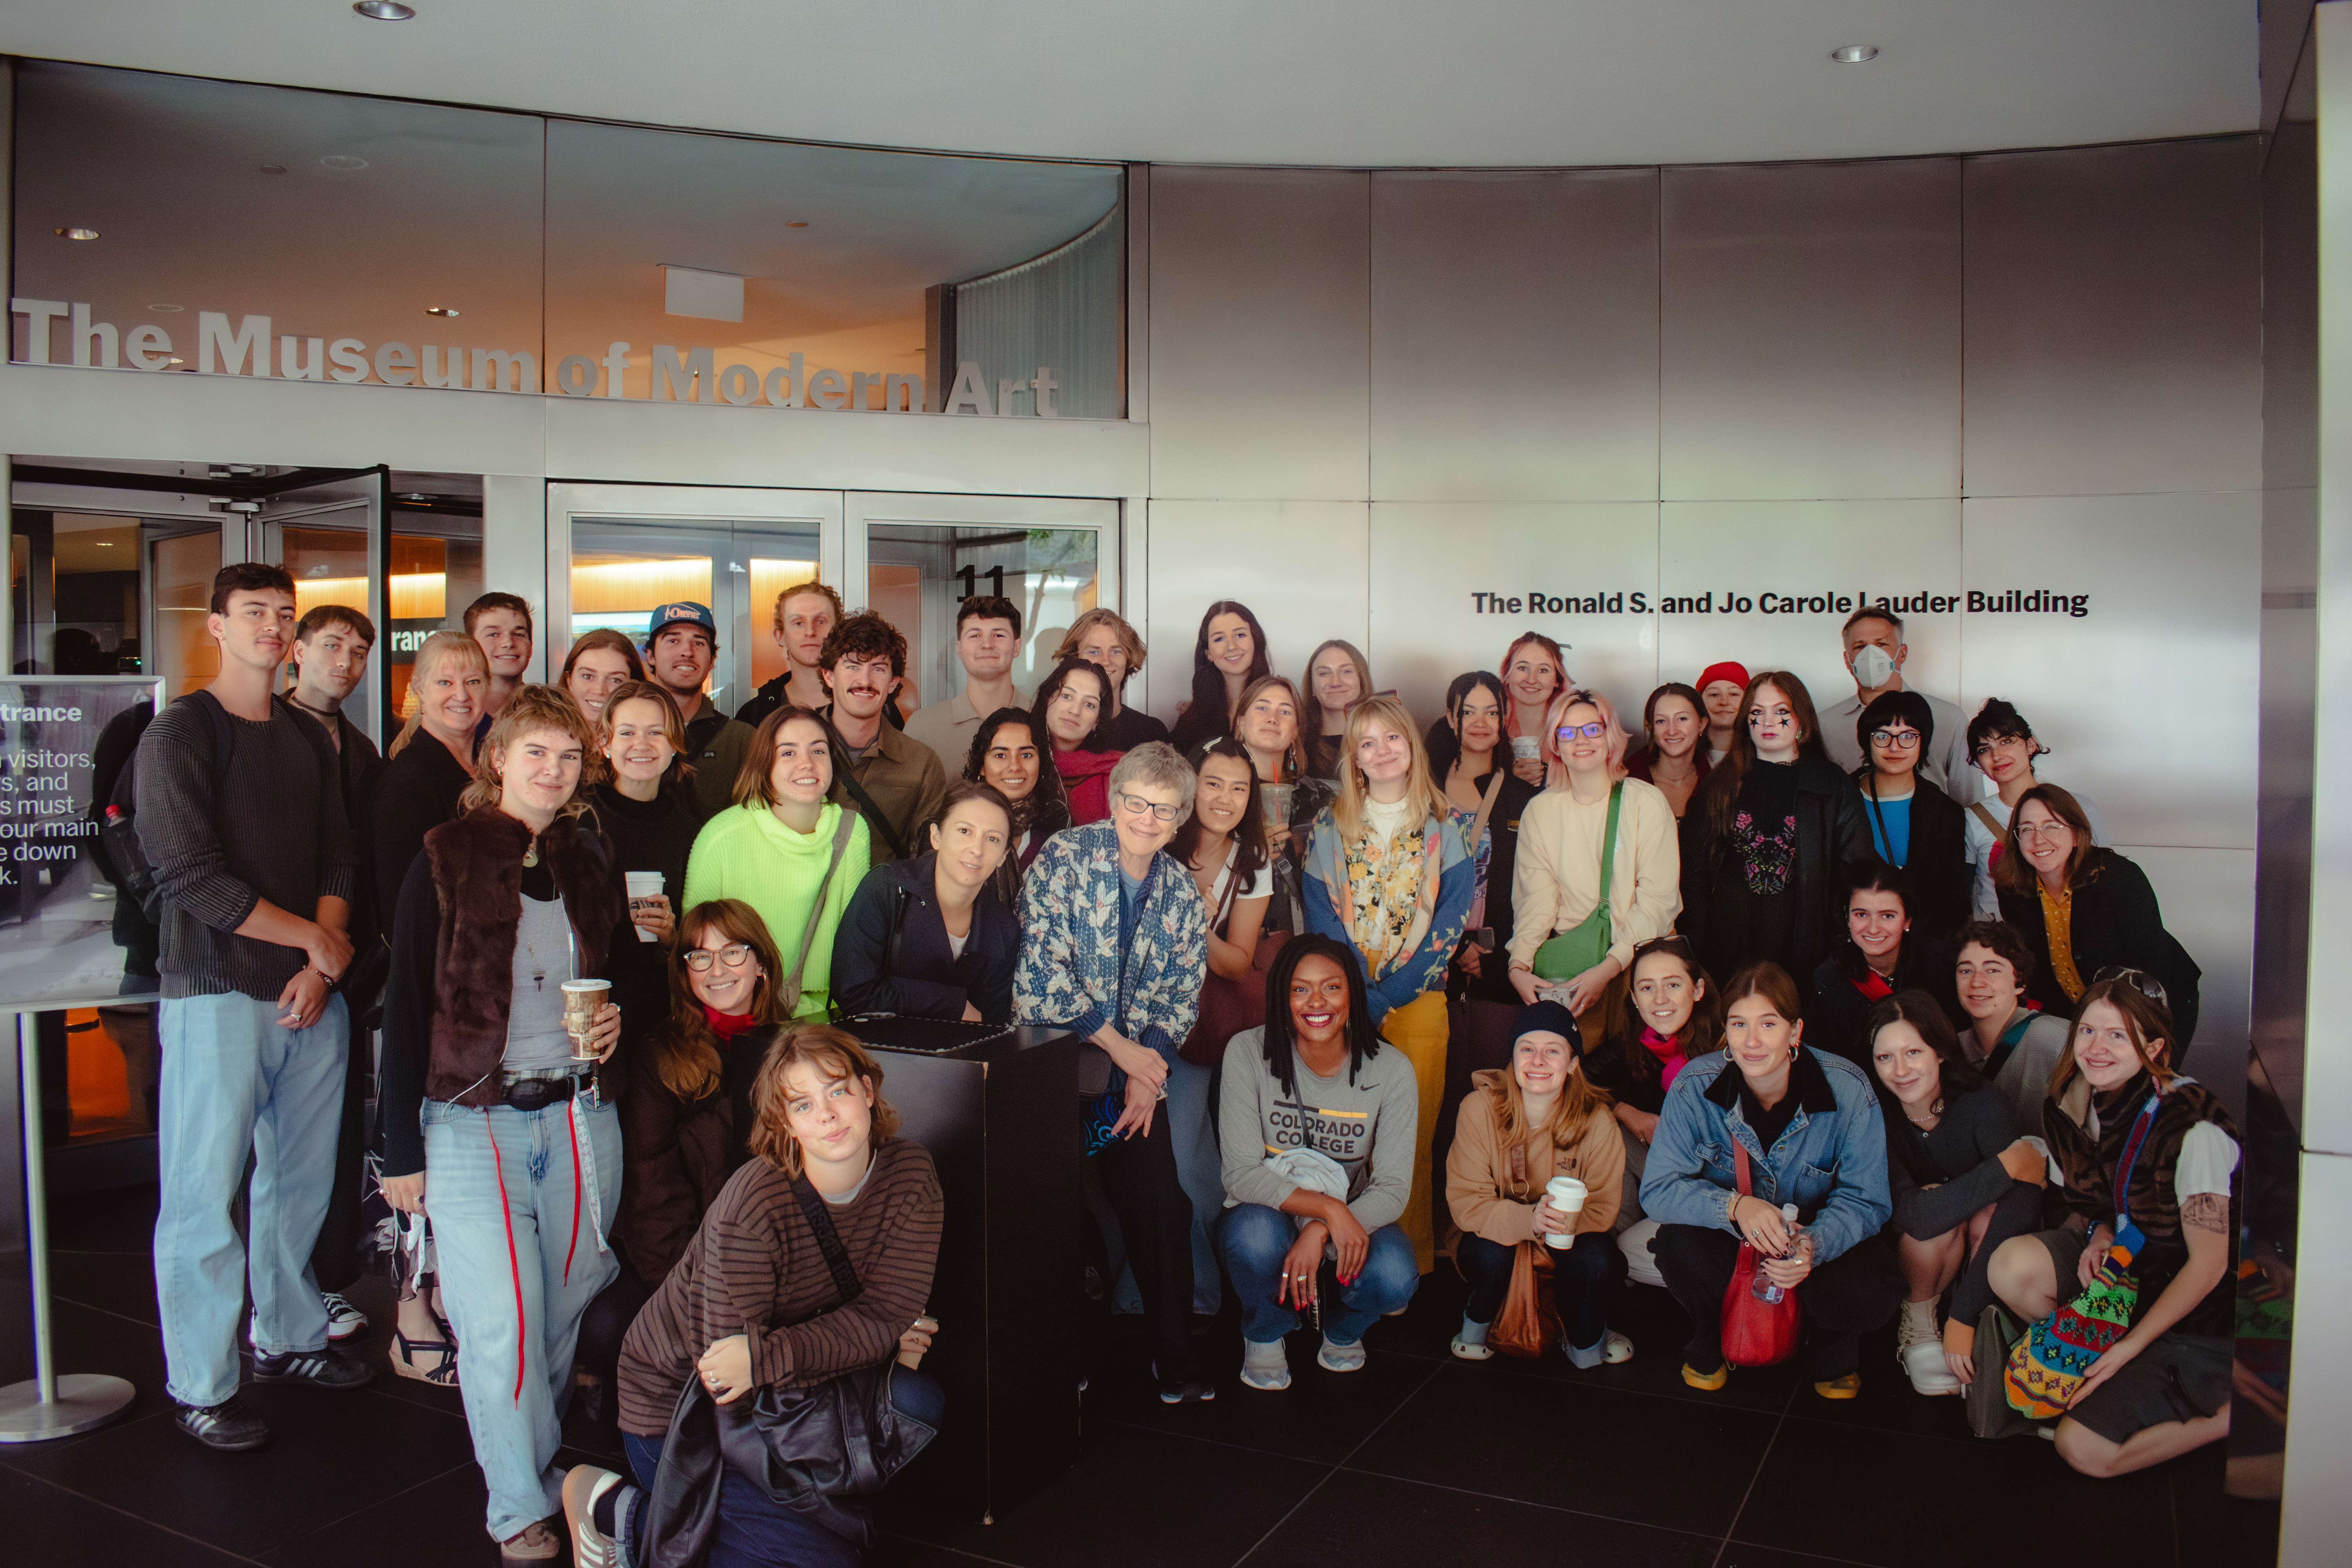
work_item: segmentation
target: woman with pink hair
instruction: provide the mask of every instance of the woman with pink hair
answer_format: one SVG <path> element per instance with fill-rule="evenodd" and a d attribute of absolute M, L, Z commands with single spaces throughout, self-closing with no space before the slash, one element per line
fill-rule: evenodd
<path fill-rule="evenodd" d="M 1629 963 L 1635 944 L 1669 933 L 1681 907 L 1678 830 L 1673 806 L 1656 786 L 1628 777 L 1624 762 L 1629 738 L 1609 700 L 1595 691 L 1570 689 L 1552 700 L 1545 723 L 1546 788 L 1522 812 L 1514 882 L 1514 923 L 1508 955 L 1510 982 L 1529 1005 L 1548 995 L 1581 1015 Z"/>

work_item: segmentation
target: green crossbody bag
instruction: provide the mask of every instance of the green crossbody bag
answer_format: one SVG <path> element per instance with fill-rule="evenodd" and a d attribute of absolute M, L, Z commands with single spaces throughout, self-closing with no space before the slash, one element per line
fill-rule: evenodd
<path fill-rule="evenodd" d="M 1538 947 L 1530 968 L 1540 981 L 1566 981 L 1601 963 L 1613 943 L 1613 922 L 1611 910 L 1611 892 L 1622 787 L 1621 780 L 1611 786 L 1601 857 L 1599 896 L 1593 910 L 1575 928 L 1557 933 Z"/>

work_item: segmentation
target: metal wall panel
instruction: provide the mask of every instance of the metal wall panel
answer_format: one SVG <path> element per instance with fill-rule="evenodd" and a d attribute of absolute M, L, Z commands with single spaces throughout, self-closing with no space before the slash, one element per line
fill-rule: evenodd
<path fill-rule="evenodd" d="M 1874 500 L 1669 502 L 1661 506 L 1659 592 L 1672 600 L 1707 596 L 1705 609 L 1660 614 L 1659 679 L 1692 682 L 1705 667 L 1718 660 L 1738 660 L 1752 672 L 1777 667 L 1797 674 L 1820 709 L 1851 697 L 1854 685 L 1843 662 L 1841 627 L 1851 609 L 1765 610 L 1764 594 L 1801 601 L 1841 595 L 1849 601 L 1953 594 L 1959 576 L 1959 503 L 1956 499 Z M 1906 684 L 1956 700 L 1960 682 L 1958 615 L 1906 614 Z M 1752 601 L 1749 609 L 1725 612 L 1726 597 L 1736 595 Z"/>
<path fill-rule="evenodd" d="M 2183 1060 L 2184 1069 L 2214 1089 L 2242 1128 L 2244 1123 L 2252 954 L 2246 937 L 2255 917 L 2255 856 L 2252 851 L 2120 845 L 2116 847 L 2147 872 L 2168 929 L 2201 968 L 2198 1032 Z"/>
<path fill-rule="evenodd" d="M 2243 138 L 2012 154 L 1969 159 L 1966 163 L 1966 491 L 1973 496 L 2249 489 L 2260 484 L 2261 245 L 2254 140 Z"/>
<path fill-rule="evenodd" d="M 1560 173 L 1376 173 L 1370 183 L 1370 371 L 1371 493 L 1375 500 L 1648 500 L 1657 496 L 1658 281 L 1656 170 L 1610 170 Z"/>
<path fill-rule="evenodd" d="M 1312 648 L 1326 638 L 1347 638 L 1361 648 L 1368 640 L 1367 504 L 1360 502 L 1154 500 L 1150 504 L 1147 710 L 1171 721 L 1180 701 L 1190 696 L 1193 650 L 1202 614 L 1211 603 L 1231 598 L 1247 604 L 1265 631 L 1273 670 L 1300 682 Z"/>
<path fill-rule="evenodd" d="M 2052 751 L 2045 775 L 2093 796 L 2116 843 L 2245 849 L 2254 847 L 2258 696 L 2261 497 L 2246 493 L 1968 500 L 1963 510 L 1962 577 L 1969 587 L 1990 593 L 2011 589 L 2089 595 L 2088 614 L 1966 614 L 1962 631 L 1964 711 L 1997 694 L 2015 703 Z"/>
<path fill-rule="evenodd" d="M 1396 689 L 1416 715 L 1432 720 L 1443 710 L 1445 688 L 1455 676 L 1470 669 L 1496 670 L 1510 642 L 1532 628 L 1566 645 L 1571 678 L 1607 693 L 1633 723 L 1657 677 L 1656 617 L 1643 605 L 1654 605 L 1657 587 L 1657 508 L 1654 502 L 1576 503 L 1375 503 L 1370 521 L 1370 658 L 1377 686 Z M 1525 607 L 1536 593 L 1552 600 L 1601 598 L 1601 605 L 1552 612 Z M 1476 593 L 1520 598 L 1518 614 L 1477 605 Z"/>
<path fill-rule="evenodd" d="M 1955 496 L 1959 493 L 1961 375 L 1960 162 L 1950 158 L 1861 163 L 1667 169 L 1663 183 L 1661 494 L 1671 500 Z"/>
<path fill-rule="evenodd" d="M 1368 299 L 1368 174 L 1352 172 L 1160 167 L 1153 171 L 1150 396 L 1153 494 L 1174 497 L 1362 500 L 1367 496 Z"/>

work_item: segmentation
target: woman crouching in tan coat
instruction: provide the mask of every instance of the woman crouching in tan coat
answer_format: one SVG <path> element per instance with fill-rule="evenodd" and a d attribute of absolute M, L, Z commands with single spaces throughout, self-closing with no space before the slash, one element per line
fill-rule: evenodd
<path fill-rule="evenodd" d="M 1563 1331 L 1562 1350 L 1579 1369 L 1631 1359 L 1633 1348 L 1626 1338 L 1607 1329 L 1608 1315 L 1626 1278 L 1626 1263 L 1611 1233 L 1621 1202 L 1625 1148 L 1608 1098 L 1582 1074 L 1578 1027 L 1567 1007 L 1547 1000 L 1523 1009 L 1516 1025 L 1511 1068 L 1478 1071 L 1461 1107 L 1456 1135 L 1447 1159 L 1447 1197 L 1454 1221 L 1461 1228 L 1454 1260 L 1472 1288 L 1452 1352 L 1465 1360 L 1485 1360 L 1492 1354 L 1487 1333 L 1506 1298 L 1519 1245 L 1543 1241 L 1549 1250 L 1553 1293 Z"/>

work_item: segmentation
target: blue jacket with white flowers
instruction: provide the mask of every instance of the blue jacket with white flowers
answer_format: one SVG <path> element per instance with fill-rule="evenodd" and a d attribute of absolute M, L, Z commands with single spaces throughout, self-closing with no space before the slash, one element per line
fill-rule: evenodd
<path fill-rule="evenodd" d="M 1021 950 L 1014 977 L 1013 1020 L 1019 1024 L 1066 1027 L 1084 1037 L 1107 1024 L 1171 1060 L 1196 1021 L 1207 962 L 1207 912 L 1193 876 L 1166 853 L 1154 854 L 1144 881 L 1133 939 L 1122 952 L 1122 891 L 1116 826 L 1107 820 L 1055 833 L 1038 854 L 1021 884 Z"/>
<path fill-rule="evenodd" d="M 1777 1206 L 1792 1202 L 1814 1240 L 1814 1261 L 1827 1263 L 1880 1230 L 1891 1214 L 1885 1127 L 1878 1099 L 1860 1067 L 1807 1047 L 1799 1050 L 1788 1089 L 1798 1108 L 1770 1151 L 1765 1150 L 1742 1113 L 1739 1070 L 1724 1051 L 1695 1058 L 1680 1072 L 1664 1105 L 1646 1160 L 1640 1197 L 1644 1213 L 1658 1221 L 1738 1232 L 1727 1217 L 1728 1194 L 1738 1189 L 1733 1138 L 1748 1149 L 1751 1165 L 1751 1194 Z"/>

